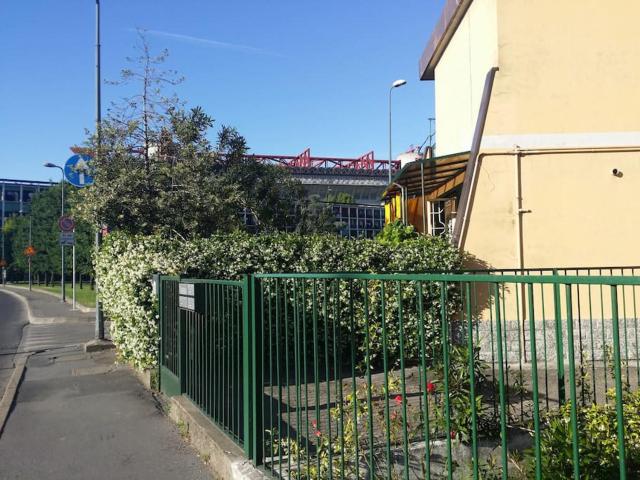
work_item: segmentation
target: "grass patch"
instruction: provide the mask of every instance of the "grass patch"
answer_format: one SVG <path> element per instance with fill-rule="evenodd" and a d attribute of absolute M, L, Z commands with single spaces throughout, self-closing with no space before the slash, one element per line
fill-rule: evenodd
<path fill-rule="evenodd" d="M 85 284 L 81 290 L 79 283 L 76 283 L 76 302 L 86 307 L 95 307 L 96 295 L 95 290 L 91 289 L 89 285 Z M 37 290 L 42 290 L 54 293 L 60 296 L 61 290 L 60 285 L 50 286 L 43 286 L 33 285 L 33 288 Z M 69 304 L 72 300 L 72 285 L 66 282 L 65 287 L 66 297 Z"/>

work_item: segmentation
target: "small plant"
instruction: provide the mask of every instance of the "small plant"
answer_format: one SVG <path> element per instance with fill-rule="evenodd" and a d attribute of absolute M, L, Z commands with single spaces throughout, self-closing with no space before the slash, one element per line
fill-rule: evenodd
<path fill-rule="evenodd" d="M 417 238 L 418 234 L 412 225 L 405 225 L 401 220 L 396 220 L 396 221 L 386 224 L 382 231 L 375 237 L 377 242 L 383 245 L 394 247 L 409 239 Z"/>
<path fill-rule="evenodd" d="M 189 438 L 189 424 L 183 421 L 184 420 L 179 420 L 177 423 L 177 427 L 180 435 L 184 440 L 188 440 Z"/>
<path fill-rule="evenodd" d="M 619 473 L 619 461 L 615 391 L 612 389 L 607 392 L 610 402 L 605 404 L 594 404 L 584 407 L 578 405 L 578 429 L 581 478 L 607 479 L 617 477 Z M 557 411 L 550 413 L 545 420 L 545 425 L 541 434 L 541 453 L 543 478 L 563 480 L 573 478 L 573 468 L 572 445 L 573 436 L 571 424 L 571 403 L 566 403 Z M 623 407 L 625 430 L 624 438 L 625 442 L 627 473 L 628 478 L 640 478 L 640 391 L 632 392 L 623 392 Z M 528 468 L 533 471 L 533 451 L 527 451 Z"/>
<path fill-rule="evenodd" d="M 160 390 L 159 389 L 159 371 L 156 369 L 152 369 L 150 373 L 150 386 L 151 390 L 156 391 Z"/>

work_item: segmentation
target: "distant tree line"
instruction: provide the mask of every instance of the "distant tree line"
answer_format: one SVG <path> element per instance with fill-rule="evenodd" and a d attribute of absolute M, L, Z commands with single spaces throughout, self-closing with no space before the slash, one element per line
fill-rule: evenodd
<path fill-rule="evenodd" d="M 5 240 L 5 249 L 8 265 L 8 279 L 15 281 L 27 280 L 28 258 L 25 254 L 25 249 L 31 244 L 35 249 L 35 255 L 31 257 L 33 278 L 35 282 L 48 285 L 61 280 L 61 248 L 59 242 L 59 229 L 58 222 L 61 212 L 61 185 L 59 184 L 39 192 L 33 196 L 31 204 L 31 213 L 27 215 L 12 217 L 5 221 L 3 232 Z M 75 237 L 76 241 L 76 270 L 78 282 L 92 281 L 93 277 L 92 254 L 94 231 L 91 225 L 81 219 L 76 221 Z M 78 190 L 67 183 L 65 187 L 65 212 L 72 212 L 78 200 Z M 72 269 L 72 247 L 65 247 L 65 278 L 71 279 Z M 31 229 L 31 242 L 28 240 Z"/>

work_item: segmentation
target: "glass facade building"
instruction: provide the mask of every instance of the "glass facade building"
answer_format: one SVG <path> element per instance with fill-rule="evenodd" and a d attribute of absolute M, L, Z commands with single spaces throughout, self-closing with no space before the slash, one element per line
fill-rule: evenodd
<path fill-rule="evenodd" d="M 34 195 L 41 190 L 51 187 L 53 184 L 49 182 L 21 180 L 0 179 L 0 202 L 2 225 L 4 225 L 5 220 L 13 216 L 28 214 L 31 209 L 31 200 Z"/>

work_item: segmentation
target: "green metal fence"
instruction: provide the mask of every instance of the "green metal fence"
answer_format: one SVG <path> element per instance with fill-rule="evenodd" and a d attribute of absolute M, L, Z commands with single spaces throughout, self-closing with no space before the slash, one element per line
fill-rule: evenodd
<path fill-rule="evenodd" d="M 159 276 L 158 283 L 159 313 L 160 317 L 159 333 L 162 340 L 159 346 L 160 381 L 163 389 L 166 393 L 173 395 L 181 393 L 180 382 L 181 361 L 180 328 L 180 314 L 178 302 L 178 290 L 179 278 L 170 276 Z"/>
<path fill-rule="evenodd" d="M 160 300 L 161 321 L 160 364 L 162 390 L 171 395 L 184 394 L 219 426 L 226 433 L 239 444 L 243 445 L 244 434 L 243 385 L 243 343 L 247 296 L 246 282 L 236 281 L 189 279 L 179 279 L 175 277 L 161 277 Z M 191 304 L 181 304 L 183 298 L 194 300 Z M 191 290 L 180 290 L 187 285 Z"/>
<path fill-rule="evenodd" d="M 403 478 L 582 478 L 599 470 L 589 452 L 594 437 L 585 429 L 589 410 L 593 404 L 605 405 L 602 427 L 611 431 L 606 441 L 615 456 L 598 460 L 619 478 L 640 478 L 636 424 L 625 424 L 625 409 L 640 383 L 640 362 L 637 293 L 640 279 L 634 272 L 554 272 L 550 276 L 526 272 L 453 274 L 264 274 L 247 277 L 242 282 L 216 282 L 236 288 L 235 293 L 209 293 L 208 305 L 219 305 L 213 298 L 227 298 L 231 306 L 226 316 L 209 307 L 207 316 L 177 330 L 188 346 L 182 356 L 193 376 L 182 388 L 225 431 L 232 432 L 254 463 L 278 478 Z M 162 370 L 171 368 L 172 316 L 162 318 Z M 564 448 L 550 454 L 548 448 L 557 448 L 552 432 L 563 430 Z M 161 312 L 166 312 L 167 286 L 161 289 Z M 227 347 L 208 340 L 213 335 Z"/>

